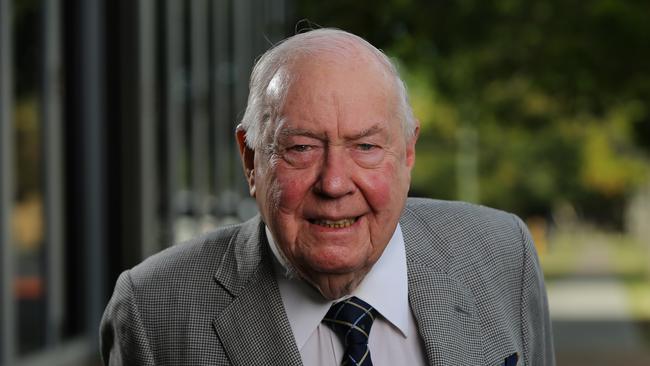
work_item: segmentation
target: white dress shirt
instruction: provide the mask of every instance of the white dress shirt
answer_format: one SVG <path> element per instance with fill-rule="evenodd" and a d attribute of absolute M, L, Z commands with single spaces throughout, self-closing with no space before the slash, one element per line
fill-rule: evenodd
<path fill-rule="evenodd" d="M 426 359 L 416 323 L 408 302 L 408 284 L 405 245 L 399 224 L 382 255 L 356 289 L 347 297 L 356 296 L 374 307 L 380 314 L 374 322 L 369 337 L 369 347 L 372 361 L 374 366 L 407 364 L 412 365 L 426 365 Z M 342 343 L 334 332 L 327 325 L 320 323 L 334 302 L 326 300 L 313 288 L 304 281 L 296 278 L 292 279 L 286 276 L 285 259 L 280 253 L 268 228 L 266 234 L 272 251 L 276 260 L 274 261 L 276 277 L 284 306 L 304 365 L 309 366 L 325 366 L 340 365 L 344 351 Z"/>

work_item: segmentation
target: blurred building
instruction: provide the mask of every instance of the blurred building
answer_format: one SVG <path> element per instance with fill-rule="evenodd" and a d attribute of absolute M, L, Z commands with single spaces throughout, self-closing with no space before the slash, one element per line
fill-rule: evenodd
<path fill-rule="evenodd" d="M 650 140 L 648 41 L 647 2 L 623 1 L 500 0 L 492 2 L 291 0 L 0 0 L 0 365 L 98 365 L 98 322 L 119 273 L 151 254 L 205 230 L 249 218 L 256 210 L 246 191 L 232 134 L 246 103 L 248 75 L 256 57 L 270 45 L 310 23 L 338 27 L 360 34 L 398 59 L 422 127 L 411 193 L 439 198 L 468 200 L 519 213 L 527 221 L 538 245 L 549 295 L 559 365 L 650 365 Z"/>
<path fill-rule="evenodd" d="M 147 256 L 192 235 L 218 225 L 247 218 L 255 213 L 255 204 L 249 200 L 239 168 L 239 159 L 232 138 L 247 98 L 248 75 L 256 56 L 286 34 L 288 7 L 286 0 L 69 0 L 0 0 L 0 365 L 97 365 L 98 323 L 118 273 Z"/>

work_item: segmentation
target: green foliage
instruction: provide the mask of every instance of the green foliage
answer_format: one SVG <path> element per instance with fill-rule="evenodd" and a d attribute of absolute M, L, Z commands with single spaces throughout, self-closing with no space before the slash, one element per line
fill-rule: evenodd
<path fill-rule="evenodd" d="M 466 197 L 459 190 L 458 177 L 477 176 L 479 202 L 514 211 L 522 215 L 548 215 L 559 205 L 570 203 L 582 216 L 620 227 L 625 200 L 640 186 L 649 184 L 650 170 L 650 26 L 650 1 L 597 0 L 572 2 L 558 0 L 442 1 L 406 0 L 348 2 L 339 0 L 317 2 L 297 1 L 296 16 L 324 26 L 338 27 L 363 36 L 397 60 L 408 87 L 415 113 L 422 127 L 412 185 L 414 194 L 453 199 Z M 471 156 L 477 161 L 474 174 L 464 174 L 458 157 Z M 477 141 L 466 140 L 466 130 L 476 131 Z"/>

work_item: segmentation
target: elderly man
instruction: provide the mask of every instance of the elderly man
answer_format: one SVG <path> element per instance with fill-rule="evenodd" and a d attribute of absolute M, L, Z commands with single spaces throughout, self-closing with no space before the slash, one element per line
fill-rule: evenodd
<path fill-rule="evenodd" d="M 470 204 L 407 198 L 419 127 L 411 111 L 403 83 L 387 57 L 363 39 L 340 30 L 320 29 L 290 37 L 264 54 L 253 69 L 247 110 L 236 134 L 250 193 L 257 201 L 260 215 L 240 225 L 224 228 L 161 252 L 121 275 L 101 323 L 101 351 L 105 364 L 170 365 L 425 365 L 554 365 L 545 292 L 540 268 L 528 231 L 519 219 L 510 214 Z"/>

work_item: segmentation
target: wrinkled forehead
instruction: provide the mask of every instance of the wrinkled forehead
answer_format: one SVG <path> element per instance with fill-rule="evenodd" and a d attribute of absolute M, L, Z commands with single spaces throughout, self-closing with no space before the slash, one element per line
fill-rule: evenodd
<path fill-rule="evenodd" d="M 272 130 L 271 134 L 277 136 L 277 129 L 287 125 L 291 126 L 297 119 L 306 124 L 310 121 L 319 128 L 325 128 L 331 124 L 337 124 L 339 128 L 354 129 L 350 122 L 362 124 L 357 128 L 364 129 L 366 123 L 378 123 L 385 124 L 387 128 L 400 126 L 397 110 L 398 98 L 391 79 L 377 63 L 362 58 L 350 59 L 342 59 L 338 57 L 322 57 L 318 58 L 305 58 L 278 72 L 268 85 L 267 95 L 279 102 L 276 117 L 270 120 Z"/>

